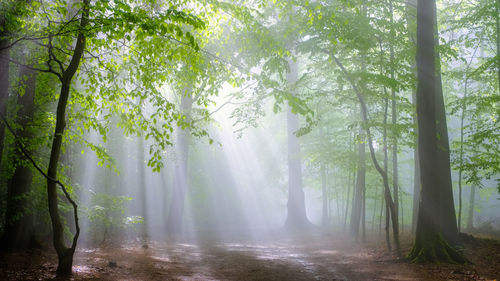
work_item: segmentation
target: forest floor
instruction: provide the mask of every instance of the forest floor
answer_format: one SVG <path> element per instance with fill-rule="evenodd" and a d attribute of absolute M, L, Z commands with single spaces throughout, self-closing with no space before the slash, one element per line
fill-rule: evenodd
<path fill-rule="evenodd" d="M 470 239 L 464 246 L 464 251 L 471 264 L 461 265 L 411 264 L 388 253 L 383 239 L 375 240 L 362 245 L 333 234 L 317 234 L 313 236 L 290 237 L 259 242 L 201 242 L 196 244 L 175 242 L 150 242 L 147 246 L 140 243 L 129 243 L 125 245 L 108 245 L 97 248 L 80 248 L 75 255 L 73 274 L 69 280 L 427 280 L 431 281 L 444 280 L 500 280 L 500 240 L 480 238 Z M 0 280 L 55 280 L 56 256 L 52 251 L 35 250 L 23 253 L 7 254 L 0 254 Z M 411 247 L 411 237 L 402 237 L 403 253 L 408 253 Z"/>

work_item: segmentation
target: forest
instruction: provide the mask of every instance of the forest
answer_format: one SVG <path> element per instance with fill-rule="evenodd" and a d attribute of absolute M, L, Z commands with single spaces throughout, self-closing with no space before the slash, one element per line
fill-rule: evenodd
<path fill-rule="evenodd" d="M 1 0 L 0 5 L 0 280 L 500 280 L 500 0 L 290 0 Z"/>

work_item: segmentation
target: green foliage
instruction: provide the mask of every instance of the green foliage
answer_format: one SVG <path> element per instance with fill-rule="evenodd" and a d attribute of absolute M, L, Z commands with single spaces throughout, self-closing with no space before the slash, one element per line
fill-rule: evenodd
<path fill-rule="evenodd" d="M 128 229 L 135 229 L 137 224 L 143 224 L 144 218 L 137 216 L 125 216 L 126 203 L 132 200 L 132 197 L 120 196 L 115 196 L 105 193 L 91 191 L 92 197 L 87 212 L 87 217 L 90 223 L 90 232 L 94 239 L 102 236 L 103 241 L 115 232 L 119 232 Z"/>

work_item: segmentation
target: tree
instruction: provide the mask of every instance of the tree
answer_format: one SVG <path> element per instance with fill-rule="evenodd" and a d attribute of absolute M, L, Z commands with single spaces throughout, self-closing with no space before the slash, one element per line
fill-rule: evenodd
<path fill-rule="evenodd" d="M 288 210 L 285 227 L 291 229 L 308 229 L 311 225 L 306 213 L 304 192 L 302 186 L 302 168 L 300 150 L 300 145 L 297 134 L 299 130 L 299 119 L 297 114 L 292 111 L 292 107 L 287 107 L 287 128 L 288 150 L 288 195 L 287 210 Z M 291 90 L 292 96 L 295 91 L 294 88 L 298 78 L 298 65 L 289 58 L 288 63 L 290 71 L 287 74 L 287 82 Z"/>
<path fill-rule="evenodd" d="M 14 172 L 8 183 L 7 205 L 6 212 L 6 224 L 1 243 L 2 248 L 12 250 L 26 249 L 34 243 L 34 234 L 33 219 L 30 208 L 30 194 L 33 177 L 29 161 L 22 151 L 21 143 L 26 143 L 33 135 L 32 129 L 28 127 L 33 120 L 35 105 L 36 72 L 28 67 L 21 66 L 19 75 L 20 79 L 18 89 L 19 94 L 17 103 L 19 107 L 17 114 L 17 118 L 16 142 L 12 162 L 15 167 Z"/>
<path fill-rule="evenodd" d="M 178 127 L 177 130 L 177 137 L 175 142 L 176 150 L 176 162 L 174 170 L 172 190 L 172 195 L 167 220 L 167 232 L 173 234 L 178 234 L 182 233 L 182 222 L 183 218 L 185 197 L 188 186 L 188 173 L 189 133 L 188 128 Z M 186 87 L 181 95 L 181 104 L 180 106 L 181 114 L 187 118 L 191 118 L 191 112 L 194 100 L 192 96 L 192 90 Z"/>
<path fill-rule="evenodd" d="M 358 160 L 356 176 L 356 182 L 353 197 L 354 198 L 353 203 L 351 215 L 350 226 L 350 232 L 353 237 L 357 240 L 359 236 L 359 229 L 361 221 L 362 211 L 362 207 L 364 203 L 363 193 L 365 192 L 366 165 L 365 162 L 365 144 L 364 131 L 361 124 L 360 125 L 358 139 Z"/>
<path fill-rule="evenodd" d="M 127 4 L 117 0 L 112 6 L 108 1 L 91 2 L 89 0 L 74 3 L 59 2 L 43 4 L 42 14 L 37 13 L 41 4 L 32 5 L 32 18 L 27 19 L 24 26 L 30 34 L 23 34 L 13 42 L 33 43 L 46 49 L 47 57 L 36 58 L 32 69 L 53 74 L 58 78 L 60 89 L 57 101 L 56 118 L 47 173 L 45 173 L 33 162 L 41 173 L 46 177 L 48 202 L 53 234 L 53 243 L 58 255 L 58 263 L 57 274 L 62 275 L 71 274 L 72 261 L 80 230 L 78 222 L 77 204 L 71 197 L 71 191 L 58 179 L 59 159 L 66 135 L 66 112 L 69 104 L 70 110 L 75 110 L 75 100 L 81 102 L 79 105 L 85 114 L 79 115 L 89 119 L 81 121 L 87 129 L 96 128 L 105 137 L 106 129 L 95 123 L 91 115 L 101 116 L 103 107 L 108 107 L 110 114 L 103 119 L 108 119 L 112 113 L 121 112 L 122 121 L 130 117 L 135 121 L 126 128 L 134 132 L 139 128 L 154 136 L 159 150 L 169 138 L 169 126 L 163 126 L 161 130 L 155 127 L 156 122 L 150 126 L 139 123 L 145 119 L 141 111 L 135 111 L 129 115 L 123 114 L 131 107 L 140 107 L 143 103 L 139 100 L 148 98 L 155 105 L 164 106 L 156 112 L 165 116 L 165 122 L 175 120 L 172 107 L 158 95 L 144 96 L 144 92 L 153 92 L 156 88 L 155 82 L 162 82 L 161 76 L 155 80 L 145 76 L 156 70 L 159 66 L 143 65 L 137 72 L 142 80 L 141 86 L 130 91 L 136 99 L 131 102 L 128 95 L 120 95 L 128 89 L 124 83 L 111 90 L 112 86 L 116 86 L 122 81 L 114 76 L 118 70 L 126 70 L 127 63 L 122 63 L 123 68 L 118 67 L 118 63 L 108 56 L 93 56 L 92 51 L 100 51 L 120 47 L 115 43 L 120 40 L 139 43 L 142 47 L 149 46 L 148 56 L 154 57 L 159 55 L 150 50 L 160 52 L 172 46 L 164 43 L 172 41 L 194 51 L 200 50 L 191 33 L 183 31 L 179 26 L 184 23 L 186 27 L 199 28 L 203 27 L 203 22 L 197 18 L 175 9 L 157 12 L 149 10 L 153 16 L 145 16 L 147 6 L 137 5 L 133 9 Z M 57 185 L 72 205 L 76 228 L 71 246 L 65 246 L 63 224 L 59 213 Z M 87 96 L 75 90 L 72 84 L 82 62 L 87 62 L 86 52 L 93 59 L 98 58 L 97 66 L 80 77 L 83 86 L 87 88 L 87 93 L 95 91 L 98 87 L 102 94 L 97 97 Z M 156 151 L 149 162 L 159 170 L 160 154 Z M 45 25 L 37 24 L 38 30 L 29 24 L 29 20 L 45 22 Z M 106 35 L 104 39 L 96 35 L 100 32 Z M 97 107 L 97 99 L 105 101 Z M 132 52 L 139 57 L 145 54 L 138 52 Z M 130 52 L 122 58 L 131 59 Z M 41 38 L 42 43 L 30 38 Z M 134 92 L 145 88 L 150 91 Z M 151 48 L 155 44 L 163 48 Z M 172 56 L 168 59 L 178 59 Z M 79 126 L 78 131 L 84 131 Z"/>
<path fill-rule="evenodd" d="M 430 261 L 435 262 L 441 261 L 448 262 L 465 262 L 464 257 L 453 248 L 443 236 L 445 230 L 443 230 L 441 205 L 445 202 L 447 194 L 443 191 L 446 187 L 442 186 L 443 181 L 439 178 L 449 175 L 449 171 L 443 171 L 442 158 L 436 161 L 436 157 L 443 157 L 439 143 L 439 130 L 437 123 L 440 113 L 444 111 L 444 107 L 436 101 L 438 95 L 443 95 L 438 90 L 436 71 L 436 60 L 434 31 L 435 1 L 418 0 L 417 9 L 417 73 L 418 77 L 417 94 L 418 144 L 422 188 L 415 243 L 409 255 L 409 259 L 414 262 Z"/>

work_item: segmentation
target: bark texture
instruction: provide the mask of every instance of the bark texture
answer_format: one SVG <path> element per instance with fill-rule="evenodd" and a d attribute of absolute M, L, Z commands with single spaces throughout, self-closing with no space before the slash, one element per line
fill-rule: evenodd
<path fill-rule="evenodd" d="M 465 260 L 447 241 L 443 236 L 442 211 L 442 205 L 448 202 L 449 198 L 444 198 L 447 194 L 443 185 L 447 180 L 440 179 L 448 175 L 450 171 L 443 171 L 443 166 L 442 153 L 437 152 L 442 150 L 439 146 L 441 142 L 438 135 L 440 131 L 437 123 L 439 116 L 438 111 L 444 111 L 444 106 L 440 108 L 436 98 L 440 95 L 436 73 L 436 60 L 434 34 L 434 18 L 435 1 L 419 0 L 417 8 L 417 71 L 418 75 L 417 96 L 417 116 L 419 129 L 418 140 L 421 180 L 422 186 L 415 242 L 414 246 L 409 255 L 409 259 L 414 262 L 464 262 Z"/>

